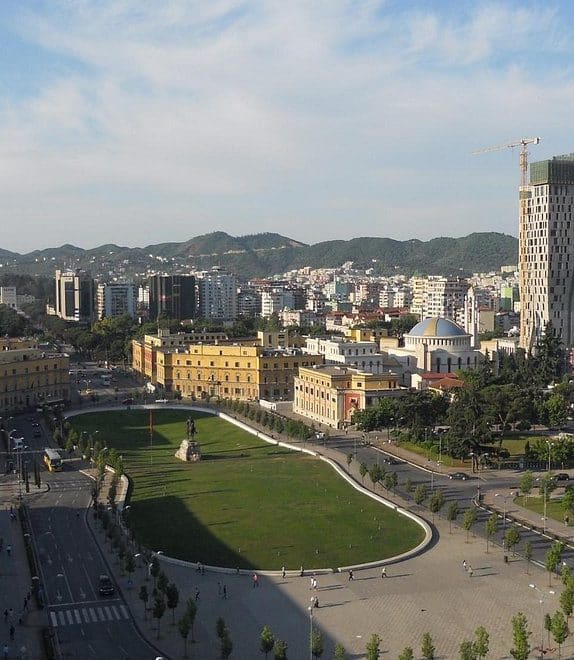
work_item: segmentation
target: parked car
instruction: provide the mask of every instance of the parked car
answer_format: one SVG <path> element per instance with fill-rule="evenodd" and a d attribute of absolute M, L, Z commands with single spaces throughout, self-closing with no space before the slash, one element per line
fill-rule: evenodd
<path fill-rule="evenodd" d="M 468 474 L 463 472 L 457 472 L 449 475 L 449 478 L 455 480 L 466 480 L 470 478 Z"/>
<path fill-rule="evenodd" d="M 399 463 L 399 461 L 395 458 L 391 456 L 387 455 L 383 458 L 383 462 L 387 464 L 394 465 L 400 464 Z"/>
<path fill-rule="evenodd" d="M 124 405 L 132 405 L 133 403 L 133 398 L 127 398 L 122 401 L 123 406 Z"/>
<path fill-rule="evenodd" d="M 113 583 L 110 577 L 105 574 L 99 575 L 99 594 L 102 596 L 107 596 L 115 594 L 115 588 Z"/>
<path fill-rule="evenodd" d="M 555 480 L 558 481 L 569 481 L 570 479 L 569 475 L 566 473 L 557 473 L 554 477 Z"/>

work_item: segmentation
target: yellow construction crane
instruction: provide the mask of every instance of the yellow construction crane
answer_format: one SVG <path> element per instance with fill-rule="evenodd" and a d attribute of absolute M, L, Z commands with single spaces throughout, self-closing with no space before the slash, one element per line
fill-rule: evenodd
<path fill-rule="evenodd" d="M 540 137 L 534 137 L 532 138 L 523 138 L 517 141 L 503 144 L 479 150 L 472 152 L 473 155 L 510 148 L 520 147 L 520 158 L 521 180 L 521 186 L 527 186 L 528 156 L 527 145 L 531 144 L 536 145 L 540 143 L 541 139 Z"/>

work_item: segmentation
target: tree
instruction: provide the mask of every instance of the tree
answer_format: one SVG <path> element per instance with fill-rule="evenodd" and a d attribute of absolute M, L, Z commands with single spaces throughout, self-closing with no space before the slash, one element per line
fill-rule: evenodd
<path fill-rule="evenodd" d="M 560 602 L 561 608 L 565 616 L 569 619 L 574 609 L 574 588 L 572 585 L 568 585 L 563 591 L 560 595 Z"/>
<path fill-rule="evenodd" d="M 362 482 L 364 483 L 364 478 L 368 471 L 368 467 L 366 463 L 362 462 L 360 465 L 359 470 Z"/>
<path fill-rule="evenodd" d="M 425 484 L 419 484 L 416 488 L 414 494 L 414 500 L 417 505 L 422 505 L 426 499 L 428 494 L 427 488 Z"/>
<path fill-rule="evenodd" d="M 172 622 L 175 626 L 175 609 L 177 608 L 179 601 L 179 591 L 175 583 L 169 583 L 165 591 L 166 598 L 167 602 L 167 607 L 172 610 Z"/>
<path fill-rule="evenodd" d="M 184 657 L 187 657 L 187 640 L 191 627 L 191 623 L 186 613 L 178 622 L 178 629 L 181 636 L 184 642 Z"/>
<path fill-rule="evenodd" d="M 412 647 L 405 647 L 399 656 L 399 660 L 414 660 L 414 655 Z"/>
<path fill-rule="evenodd" d="M 353 453 L 349 453 L 347 456 L 346 460 L 347 462 L 348 470 L 350 470 L 350 467 L 353 460 Z"/>
<path fill-rule="evenodd" d="M 486 551 L 488 554 L 489 548 L 489 543 L 493 536 L 495 536 L 498 530 L 498 517 L 497 513 L 492 513 L 487 520 L 485 524 L 486 540 Z"/>
<path fill-rule="evenodd" d="M 551 629 L 552 635 L 559 648 L 559 653 L 558 657 L 561 658 L 561 646 L 569 635 L 570 633 L 564 614 L 559 609 L 552 618 L 552 625 Z"/>
<path fill-rule="evenodd" d="M 381 637 L 377 634 L 372 634 L 370 639 L 366 646 L 366 656 L 367 660 L 378 660 L 380 656 L 381 650 L 380 652 Z"/>
<path fill-rule="evenodd" d="M 431 636 L 429 632 L 426 632 L 423 636 L 422 640 L 421 649 L 421 653 L 424 659 L 425 660 L 434 660 L 435 647 Z"/>
<path fill-rule="evenodd" d="M 220 654 L 222 659 L 226 659 L 231 655 L 233 648 L 233 644 L 230 637 L 229 632 L 226 627 L 223 636 L 220 641 Z"/>
<path fill-rule="evenodd" d="M 526 571 L 528 575 L 529 573 L 529 568 L 533 553 L 532 544 L 529 540 L 525 545 L 524 548 L 524 556 L 527 562 L 527 567 Z"/>
<path fill-rule="evenodd" d="M 221 640 L 222 638 L 225 634 L 227 628 L 224 619 L 220 617 L 216 620 L 216 631 L 217 637 Z"/>
<path fill-rule="evenodd" d="M 569 516 L 574 514 L 574 488 L 567 488 L 564 493 L 562 498 L 561 505 L 564 510 L 565 514 Z"/>
<path fill-rule="evenodd" d="M 457 518 L 459 514 L 458 503 L 456 502 L 451 502 L 447 509 L 447 519 L 449 522 L 449 533 L 452 533 L 452 524 Z"/>
<path fill-rule="evenodd" d="M 338 642 L 335 646 L 334 651 L 333 660 L 347 660 L 347 655 L 344 647 L 339 643 Z"/>
<path fill-rule="evenodd" d="M 507 548 L 511 551 L 513 556 L 515 556 L 515 549 L 521 539 L 520 532 L 516 526 L 513 526 L 506 530 L 505 537 L 505 543 Z"/>
<path fill-rule="evenodd" d="M 147 605 L 149 598 L 149 594 L 146 585 L 142 585 L 139 592 L 138 596 L 140 600 L 144 603 L 144 620 L 148 619 L 147 618 Z"/>
<path fill-rule="evenodd" d="M 532 471 L 528 470 L 522 476 L 520 482 L 520 491 L 525 495 L 527 500 L 531 492 L 534 484 L 534 479 Z"/>
<path fill-rule="evenodd" d="M 163 571 L 161 571 L 157 578 L 157 589 L 162 593 L 166 595 L 167 589 L 169 585 L 169 581 L 166 575 Z"/>
<path fill-rule="evenodd" d="M 321 657 L 324 651 L 324 642 L 322 633 L 317 628 L 313 628 L 311 632 L 311 653 L 314 658 L 318 658 Z"/>
<path fill-rule="evenodd" d="M 463 528 L 466 532 L 466 542 L 468 542 L 470 532 L 473 526 L 476 522 L 477 518 L 476 510 L 473 508 L 471 508 L 466 510 L 464 515 L 462 524 Z"/>
<path fill-rule="evenodd" d="M 552 574 L 557 568 L 561 561 L 562 553 L 564 549 L 564 544 L 560 542 L 555 542 L 547 552 L 545 559 L 545 566 L 549 576 L 549 586 L 551 586 L 552 580 Z"/>
<path fill-rule="evenodd" d="M 190 623 L 192 636 L 192 642 L 194 642 L 194 623 L 197 613 L 197 606 L 195 601 L 193 598 L 189 598 L 186 603 L 186 611 L 185 615 L 188 619 Z"/>
<path fill-rule="evenodd" d="M 267 659 L 268 653 L 272 651 L 275 643 L 275 638 L 273 633 L 270 627 L 266 625 L 262 630 L 260 636 L 260 648 L 261 652 L 265 654 L 265 658 Z"/>
<path fill-rule="evenodd" d="M 158 620 L 157 633 L 157 640 L 160 636 L 160 625 L 161 619 L 165 613 L 166 605 L 165 601 L 163 597 L 158 595 L 155 599 L 153 609 L 153 617 Z"/>
<path fill-rule="evenodd" d="M 529 640 L 531 633 L 528 628 L 528 623 L 524 614 L 520 612 L 512 618 L 513 647 L 510 651 L 511 656 L 516 660 L 528 660 L 531 651 Z"/>
<path fill-rule="evenodd" d="M 154 590 L 156 587 L 156 580 L 160 573 L 161 569 L 159 561 L 157 556 L 153 556 L 151 561 L 149 570 L 154 582 Z"/>
<path fill-rule="evenodd" d="M 134 572 L 136 567 L 135 564 L 135 560 L 132 553 L 131 552 L 126 555 L 124 566 L 125 564 L 125 569 L 128 574 L 131 584 L 131 577 Z"/>
<path fill-rule="evenodd" d="M 429 503 L 429 508 L 433 515 L 433 524 L 434 522 L 434 518 L 435 514 L 438 514 L 443 507 L 445 502 L 443 491 L 441 489 L 437 489 L 432 496 Z"/>
<path fill-rule="evenodd" d="M 372 483 L 373 489 L 381 478 L 381 469 L 378 464 L 374 463 L 369 469 L 369 475 Z"/>
<path fill-rule="evenodd" d="M 489 635 L 484 627 L 480 626 L 475 630 L 475 634 L 474 649 L 476 656 L 480 659 L 484 658 L 488 654 L 489 650 Z"/>
<path fill-rule="evenodd" d="M 459 656 L 460 660 L 476 660 L 477 657 L 475 652 L 474 645 L 471 641 L 466 640 L 461 643 L 459 650 Z"/>
<path fill-rule="evenodd" d="M 274 656 L 274 660 L 287 660 L 287 650 L 288 646 L 286 642 L 278 639 L 275 642 L 273 649 Z"/>

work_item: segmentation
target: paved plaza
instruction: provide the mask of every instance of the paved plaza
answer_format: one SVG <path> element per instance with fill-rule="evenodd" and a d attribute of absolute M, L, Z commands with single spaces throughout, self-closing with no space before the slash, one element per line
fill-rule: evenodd
<path fill-rule="evenodd" d="M 310 621 L 308 607 L 313 596 L 318 595 L 320 608 L 313 610 L 313 622 L 324 632 L 326 643 L 325 657 L 330 658 L 335 642 L 343 643 L 351 659 L 364 657 L 366 643 L 372 633 L 378 633 L 382 639 L 383 657 L 396 658 L 405 646 L 412 646 L 417 657 L 423 633 L 430 632 L 435 642 L 437 658 L 458 658 L 459 643 L 472 637 L 475 629 L 482 624 L 491 636 L 490 658 L 507 658 L 512 644 L 511 617 L 521 610 L 527 617 L 532 633 L 530 645 L 538 647 L 543 613 L 557 610 L 561 585 L 554 577 L 551 595 L 546 572 L 533 564 L 527 569 L 526 561 L 512 558 L 505 564 L 501 548 L 491 546 L 487 555 L 485 539 L 471 535 L 467 544 L 465 532 L 456 526 L 450 535 L 448 522 L 436 519 L 438 536 L 430 549 L 415 558 L 386 567 L 388 578 L 382 579 L 380 569 L 356 571 L 352 582 L 346 574 L 317 575 L 318 591 L 310 590 L 310 575 L 283 578 L 261 576 L 259 588 L 253 588 L 251 576 L 205 572 L 203 576 L 194 569 L 162 562 L 162 568 L 180 589 L 182 601 L 200 591 L 195 632 L 197 643 L 190 646 L 189 657 L 211 660 L 219 657 L 215 625 L 217 617 L 223 617 L 228 626 L 234 646 L 233 656 L 242 660 L 257 657 L 260 631 L 267 623 L 278 637 L 288 642 L 290 659 L 307 658 Z M 151 592 L 152 582 L 145 582 L 146 567 L 139 567 L 131 589 L 126 588 L 127 577 L 116 576 L 142 631 L 172 658 L 183 658 L 183 644 L 176 629 L 171 625 L 171 612 L 167 611 L 162 622 L 160 639 L 156 642 L 156 622 L 144 617 L 143 604 L 137 597 L 140 584 L 147 584 Z M 574 657 L 574 640 L 563 647 L 563 657 Z M 463 559 L 473 568 L 473 576 L 462 567 Z M 227 600 L 219 594 L 223 584 L 227 589 Z M 108 553 L 110 564 L 117 569 L 116 559 Z M 529 588 L 534 583 L 540 591 Z"/>

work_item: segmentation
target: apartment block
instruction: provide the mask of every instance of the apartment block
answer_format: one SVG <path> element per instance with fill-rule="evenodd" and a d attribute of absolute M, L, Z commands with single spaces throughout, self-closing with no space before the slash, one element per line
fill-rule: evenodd
<path fill-rule="evenodd" d="M 56 315 L 64 320 L 85 323 L 92 323 L 94 318 L 94 282 L 89 273 L 80 270 L 66 271 L 56 270 L 55 275 L 56 301 L 54 310 Z"/>
<path fill-rule="evenodd" d="M 97 318 L 100 319 L 126 315 L 135 319 L 137 311 L 137 292 L 136 288 L 133 284 L 125 283 L 105 283 L 103 284 L 98 284 L 96 294 L 96 310 Z"/>
<path fill-rule="evenodd" d="M 177 320 L 191 319 L 195 318 L 197 309 L 196 300 L 197 296 L 196 289 L 196 278 L 192 275 L 158 275 L 149 278 L 149 319 L 154 320 L 164 315 Z"/>
<path fill-rule="evenodd" d="M 543 333 L 546 325 L 550 320 L 567 348 L 574 344 L 574 228 L 572 214 L 574 203 L 574 154 L 569 154 L 530 164 L 530 183 L 520 187 L 519 252 L 519 271 L 521 323 L 520 346 L 528 351 L 532 350 Z"/>

